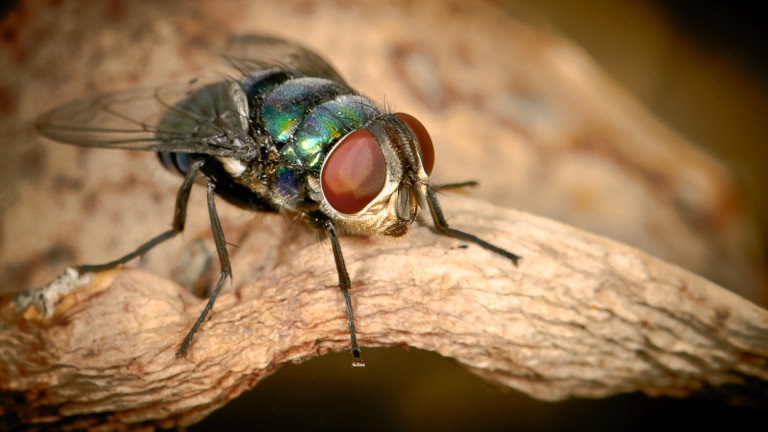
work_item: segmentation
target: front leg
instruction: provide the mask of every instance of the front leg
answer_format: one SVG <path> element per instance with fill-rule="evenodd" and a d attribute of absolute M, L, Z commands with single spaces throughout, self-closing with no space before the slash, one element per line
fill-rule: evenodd
<path fill-rule="evenodd" d="M 352 365 L 354 367 L 364 367 L 365 363 L 361 358 L 360 349 L 357 340 L 353 309 L 349 292 L 351 288 L 351 282 L 345 264 L 337 234 L 333 222 L 326 216 L 318 212 L 313 212 L 310 216 L 311 223 L 316 227 L 325 231 L 330 238 L 339 281 L 339 286 L 344 297 L 352 350 L 354 359 Z"/>
<path fill-rule="evenodd" d="M 510 259 L 516 267 L 521 258 L 520 256 L 485 241 L 471 234 L 452 228 L 450 228 L 443 214 L 433 188 L 431 186 L 422 183 L 419 187 L 415 188 L 420 195 L 420 202 L 426 201 L 432 217 L 434 225 L 440 233 L 452 237 L 472 242 L 486 249 Z"/>

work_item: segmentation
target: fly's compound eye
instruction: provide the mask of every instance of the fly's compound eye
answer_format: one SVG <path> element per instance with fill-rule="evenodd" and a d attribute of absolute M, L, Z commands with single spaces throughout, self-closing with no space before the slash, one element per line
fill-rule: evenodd
<path fill-rule="evenodd" d="M 321 175 L 321 184 L 324 195 L 329 204 L 336 210 L 342 213 L 351 214 L 359 212 L 375 199 L 384 187 L 386 180 L 386 161 L 373 134 L 368 129 L 358 129 L 346 136 L 330 153 L 324 165 Z"/>
<path fill-rule="evenodd" d="M 422 123 L 414 117 L 405 113 L 396 113 L 395 115 L 410 129 L 418 144 L 418 148 L 422 159 L 422 164 L 426 173 L 430 175 L 434 166 L 435 156 L 434 148 L 432 142 L 431 137 Z"/>

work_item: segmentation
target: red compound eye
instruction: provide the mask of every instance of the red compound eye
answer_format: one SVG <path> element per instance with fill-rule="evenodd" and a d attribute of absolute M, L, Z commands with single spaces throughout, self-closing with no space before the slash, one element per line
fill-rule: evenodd
<path fill-rule="evenodd" d="M 322 190 L 329 204 L 337 211 L 347 214 L 357 213 L 370 203 L 383 189 L 386 179 L 386 164 L 383 155 L 373 134 L 368 129 L 358 129 L 348 135 L 335 147 L 326 160 L 321 175 Z"/>
<path fill-rule="evenodd" d="M 434 166 L 435 156 L 434 149 L 431 138 L 423 124 L 413 116 L 405 113 L 396 113 L 395 115 L 410 129 L 419 145 L 419 150 L 422 158 L 422 162 L 425 172 L 430 175 Z"/>

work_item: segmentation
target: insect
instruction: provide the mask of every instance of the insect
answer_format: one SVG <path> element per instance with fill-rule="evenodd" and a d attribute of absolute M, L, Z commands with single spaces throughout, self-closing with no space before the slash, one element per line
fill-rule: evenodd
<path fill-rule="evenodd" d="M 196 182 L 207 186 L 207 206 L 221 271 L 205 307 L 177 350 L 176 357 L 186 357 L 193 337 L 209 313 L 225 280 L 232 275 L 224 236 L 216 209 L 214 195 L 246 210 L 281 213 L 300 220 L 330 239 L 340 288 L 344 297 L 354 366 L 364 366 L 357 341 L 353 309 L 349 293 L 351 286 L 339 240 L 339 235 L 364 235 L 403 236 L 421 209 L 428 209 L 438 233 L 474 243 L 509 259 L 516 265 L 520 257 L 470 234 L 448 226 L 429 178 L 436 158 L 431 138 L 422 123 L 409 114 L 387 112 L 348 86 L 335 69 L 314 52 L 287 40 L 255 35 L 232 36 L 222 57 L 233 73 L 178 84 L 110 93 L 65 104 L 42 115 L 37 122 L 38 131 L 50 139 L 79 146 L 155 151 L 164 166 L 184 177 L 177 194 L 172 228 L 151 239 L 127 255 L 108 263 L 76 266 L 79 274 L 111 269 L 141 255 L 183 231 L 191 188 Z"/>

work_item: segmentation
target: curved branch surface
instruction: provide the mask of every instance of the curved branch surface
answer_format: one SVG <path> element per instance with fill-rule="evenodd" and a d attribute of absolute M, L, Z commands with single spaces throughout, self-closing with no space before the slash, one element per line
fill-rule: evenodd
<path fill-rule="evenodd" d="M 461 196 L 449 196 L 442 199 L 451 224 L 524 256 L 519 266 L 476 246 L 436 235 L 430 227 L 417 225 L 405 239 L 343 238 L 342 243 L 353 284 L 352 294 L 362 346 L 409 345 L 454 358 L 479 375 L 541 399 L 557 400 L 569 397 L 599 397 L 640 390 L 650 394 L 682 396 L 706 388 L 764 388 L 768 377 L 768 312 L 709 281 L 629 247 L 545 219 L 494 206 Z M 55 298 L 52 318 L 44 318 L 37 306 L 21 307 L 11 301 L 5 302 L 0 337 L 0 384 L 3 390 L 2 415 L 20 422 L 77 426 L 109 425 L 116 428 L 193 423 L 251 387 L 286 362 L 300 362 L 327 352 L 349 349 L 342 296 L 335 284 L 335 272 L 328 244 L 298 244 L 288 260 L 277 260 L 252 246 L 286 239 L 274 230 L 264 229 L 244 238 L 233 261 L 235 271 L 252 272 L 251 281 L 220 295 L 212 314 L 194 340 L 188 359 L 176 359 L 173 353 L 205 303 L 171 281 L 129 268 L 94 275 L 92 283 Z M 751 395 L 758 403 L 766 394 Z"/>

